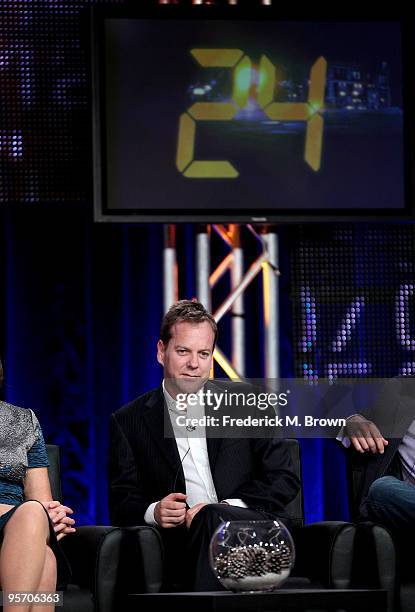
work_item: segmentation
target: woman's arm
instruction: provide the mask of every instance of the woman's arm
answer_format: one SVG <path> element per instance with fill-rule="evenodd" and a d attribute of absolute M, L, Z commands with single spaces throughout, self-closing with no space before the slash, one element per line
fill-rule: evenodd
<path fill-rule="evenodd" d="M 52 501 L 52 497 L 48 473 L 48 469 L 45 467 L 39 467 L 35 468 L 28 468 L 24 482 L 24 493 L 25 499 L 34 499 L 42 502 L 47 502 Z"/>
<path fill-rule="evenodd" d="M 75 522 L 68 514 L 72 514 L 73 510 L 57 501 L 52 500 L 52 497 L 47 467 L 38 467 L 36 468 L 29 468 L 26 473 L 24 484 L 24 493 L 25 499 L 32 499 L 40 501 L 47 511 L 51 520 L 54 525 L 54 531 L 56 532 L 58 540 L 70 533 L 76 532 L 73 526 Z"/>

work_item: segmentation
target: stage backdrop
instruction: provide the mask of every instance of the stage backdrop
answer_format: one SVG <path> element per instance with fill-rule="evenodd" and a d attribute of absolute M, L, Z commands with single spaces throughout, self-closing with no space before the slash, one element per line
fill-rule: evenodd
<path fill-rule="evenodd" d="M 5 399 L 36 410 L 48 441 L 62 446 L 62 471 L 65 502 L 75 508 L 79 523 L 107 523 L 106 458 L 108 418 L 122 404 L 160 382 L 161 373 L 154 356 L 162 307 L 162 226 L 95 225 L 92 220 L 92 187 L 90 85 L 88 63 L 89 33 L 86 17 L 91 2 L 3 0 L 0 96 L 3 110 L 0 116 L 1 291 L 2 351 L 6 372 Z M 412 374 L 415 366 L 414 313 L 414 234 L 413 225 L 346 225 L 281 227 L 281 351 L 282 375 L 310 378 L 353 376 L 367 377 Z M 306 514 L 307 521 L 348 516 L 343 454 L 333 441 L 306 440 L 302 443 Z M 259 318 L 260 286 L 256 283 L 246 296 L 249 330 L 247 375 L 258 378 L 262 373 Z M 194 296 L 193 227 L 183 226 L 179 231 L 180 297 Z M 225 350 L 229 335 L 227 322 L 220 326 Z M 226 282 L 215 298 L 219 302 L 226 289 Z M 256 255 L 251 242 L 247 254 Z"/>

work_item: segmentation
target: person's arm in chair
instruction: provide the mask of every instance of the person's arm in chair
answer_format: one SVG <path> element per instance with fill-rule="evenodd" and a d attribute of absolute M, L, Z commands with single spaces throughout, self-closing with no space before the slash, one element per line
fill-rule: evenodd
<path fill-rule="evenodd" d="M 342 442 L 343 446 L 347 449 L 350 445 L 358 452 L 362 454 L 366 452 L 370 452 L 374 454 L 378 453 L 383 454 L 386 446 L 390 443 L 384 437 L 375 423 L 362 414 L 355 414 L 348 418 L 345 426 L 337 439 Z"/>
<path fill-rule="evenodd" d="M 38 420 L 33 411 L 30 411 L 32 423 L 36 440 L 27 453 L 27 461 L 28 467 L 24 482 L 24 493 L 25 499 L 34 499 L 40 501 L 47 511 L 53 525 L 58 541 L 67 535 L 75 532 L 74 524 L 75 520 L 70 516 L 74 511 L 70 508 L 63 505 L 57 500 L 53 500 L 48 472 L 49 461 L 46 447 L 42 431 Z"/>
<path fill-rule="evenodd" d="M 356 411 L 347 418 L 346 425 L 338 434 L 337 439 L 344 448 L 350 448 L 360 454 L 384 454 L 389 443 L 387 437 L 400 439 L 405 435 L 407 427 L 412 419 L 408 417 L 408 413 L 415 419 L 415 409 L 413 399 L 413 387 L 401 377 L 396 377 L 386 381 L 382 386 L 375 386 L 372 393 L 370 388 L 366 395 L 364 387 L 358 385 L 353 394 L 353 403 Z"/>
<path fill-rule="evenodd" d="M 26 499 L 35 499 L 41 502 L 47 511 L 52 522 L 58 540 L 62 539 L 64 536 L 75 532 L 77 530 L 73 527 L 75 520 L 69 515 L 73 514 L 73 510 L 66 506 L 62 505 L 60 501 L 56 500 L 52 500 L 52 495 L 48 475 L 47 467 L 34 467 L 28 469 L 25 478 L 24 494 Z"/>

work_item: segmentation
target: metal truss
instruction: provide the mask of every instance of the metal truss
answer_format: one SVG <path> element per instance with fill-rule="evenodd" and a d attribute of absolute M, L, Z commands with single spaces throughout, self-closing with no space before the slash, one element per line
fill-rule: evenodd
<path fill-rule="evenodd" d="M 195 226 L 196 236 L 196 289 L 198 298 L 211 313 L 212 292 L 223 275 L 229 272 L 231 289 L 229 294 L 213 314 L 217 323 L 227 314 L 231 314 L 231 344 L 232 354 L 230 360 L 217 345 L 213 358 L 230 378 L 239 379 L 245 377 L 245 325 L 244 292 L 261 272 L 263 281 L 263 344 L 265 371 L 263 375 L 267 378 L 278 378 L 280 369 L 279 362 L 279 323 L 278 278 L 280 273 L 278 269 L 278 235 L 272 226 L 262 226 L 259 232 L 250 225 L 245 226 L 231 225 L 210 225 Z M 178 278 L 176 248 L 176 234 L 174 225 L 166 225 L 163 259 L 164 299 L 165 312 L 178 298 Z M 244 272 L 244 254 L 241 242 L 241 231 L 244 226 L 250 231 L 261 244 L 262 252 L 250 265 Z M 216 232 L 230 250 L 215 269 L 211 271 L 211 252 L 210 238 L 212 230 Z M 255 325 L 253 321 L 248 324 Z"/>

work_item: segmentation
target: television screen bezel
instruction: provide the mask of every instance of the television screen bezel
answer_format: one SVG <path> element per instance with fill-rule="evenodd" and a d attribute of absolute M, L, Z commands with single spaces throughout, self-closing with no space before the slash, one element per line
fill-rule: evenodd
<path fill-rule="evenodd" d="M 93 169 L 94 182 L 94 220 L 98 222 L 145 223 L 284 223 L 360 221 L 409 221 L 414 219 L 414 191 L 415 179 L 414 156 L 414 122 L 411 111 L 411 100 L 415 101 L 415 76 L 411 82 L 410 75 L 415 75 L 414 45 L 411 38 L 411 20 L 402 15 L 379 16 L 375 18 L 362 15 L 343 15 L 319 14 L 296 16 L 284 14 L 272 6 L 256 6 L 248 11 L 246 7 L 234 6 L 223 7 L 195 6 L 190 7 L 166 5 L 137 7 L 127 3 L 120 6 L 99 5 L 91 8 L 92 72 Z M 404 166 L 404 207 L 400 209 L 336 209 L 332 212 L 325 209 L 297 209 L 293 210 L 285 209 L 275 212 L 266 209 L 244 210 L 241 214 L 225 208 L 193 211 L 190 215 L 188 209 L 114 209 L 108 208 L 106 191 L 105 92 L 104 26 L 105 20 L 114 18 L 129 19 L 206 19 L 261 20 L 265 19 L 301 21 L 384 21 L 399 22 L 402 34 L 403 115 Z"/>

